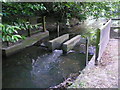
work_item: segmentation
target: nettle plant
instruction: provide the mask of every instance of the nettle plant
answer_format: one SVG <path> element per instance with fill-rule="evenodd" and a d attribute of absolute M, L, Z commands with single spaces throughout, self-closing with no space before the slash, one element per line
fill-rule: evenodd
<path fill-rule="evenodd" d="M 13 26 L 5 24 L 3 25 L 4 24 L 0 24 L 0 26 L 2 29 L 2 41 L 5 42 L 16 42 L 20 39 L 25 39 L 25 37 L 20 35 L 19 35 L 17 30 L 21 30 L 22 29 L 17 26 Z"/>

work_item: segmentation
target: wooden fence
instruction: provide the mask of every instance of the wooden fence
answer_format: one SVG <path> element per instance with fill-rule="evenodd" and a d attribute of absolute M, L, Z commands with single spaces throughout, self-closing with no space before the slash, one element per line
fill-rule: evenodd
<path fill-rule="evenodd" d="M 33 28 L 31 28 L 33 29 L 29 28 L 25 30 L 19 30 L 18 32 L 20 35 L 29 36 L 29 37 L 34 34 L 41 32 L 46 32 L 45 18 L 45 16 L 41 17 L 39 17 L 40 21 L 38 24 L 37 20 L 38 20 L 36 16 L 36 18 L 32 18 L 31 20 L 31 17 L 29 21 L 30 23 Z M 35 25 L 39 27 L 35 28 Z M 34 21 L 34 19 L 35 19 L 35 20 Z"/>

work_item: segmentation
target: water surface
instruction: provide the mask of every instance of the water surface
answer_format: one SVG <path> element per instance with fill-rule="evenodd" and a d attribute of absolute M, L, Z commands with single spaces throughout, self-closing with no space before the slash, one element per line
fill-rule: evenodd
<path fill-rule="evenodd" d="M 74 51 L 67 53 L 69 54 L 64 55 L 62 54 L 62 50 L 56 50 L 51 53 L 47 51 L 47 49 L 36 46 L 31 46 L 7 58 L 3 58 L 3 88 L 46 88 L 51 87 L 57 85 L 65 80 L 71 73 L 75 73 L 80 71 L 81 70 L 85 67 L 85 55 Z"/>

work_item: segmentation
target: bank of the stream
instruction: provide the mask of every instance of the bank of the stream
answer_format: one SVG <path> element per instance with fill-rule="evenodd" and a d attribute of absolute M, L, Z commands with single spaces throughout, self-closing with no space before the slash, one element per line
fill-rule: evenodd
<path fill-rule="evenodd" d="M 105 50 L 101 59 L 101 61 L 98 66 L 95 66 L 94 63 L 94 58 L 90 60 L 92 61 L 87 65 L 87 66 L 77 78 L 73 83 L 72 85 L 67 88 L 118 88 L 118 84 L 119 80 L 118 76 L 120 75 L 118 75 L 119 69 L 118 64 L 120 56 L 119 47 L 120 40 L 119 36 L 120 38 L 119 31 L 120 29 L 117 29 L 117 32 L 116 29 L 111 29 L 110 38 L 111 36 L 111 38 L 107 46 L 106 50 Z"/>

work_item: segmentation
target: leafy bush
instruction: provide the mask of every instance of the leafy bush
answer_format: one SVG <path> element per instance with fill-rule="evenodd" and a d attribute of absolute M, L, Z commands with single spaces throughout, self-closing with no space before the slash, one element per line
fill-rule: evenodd
<path fill-rule="evenodd" d="M 87 17 L 92 16 L 96 19 L 100 18 L 98 17 L 112 18 L 119 15 L 119 10 L 118 5 L 119 7 L 120 2 L 33 2 L 35 3 L 28 2 L 22 3 L 24 2 L 3 2 L 2 5 L 2 13 L 0 13 L 0 16 L 2 16 L 2 20 L 4 24 L 5 25 L 1 25 L 3 29 L 2 32 L 3 32 L 2 39 L 3 41 L 7 41 L 14 42 L 18 41 L 18 39 L 22 39 L 23 37 L 17 34 L 18 33 L 17 30 L 19 30 L 21 27 L 21 30 L 32 29 L 32 28 L 36 28 L 39 26 L 35 26 L 28 24 L 30 23 L 23 23 L 28 21 L 29 17 L 34 16 L 53 16 L 58 19 L 59 22 L 63 20 L 67 20 L 67 24 L 69 24 L 69 19 L 74 17 L 82 21 L 83 19 L 84 21 Z M 91 29 L 88 33 L 91 37 L 96 38 L 94 37 L 94 33 L 95 32 L 91 33 Z M 13 24 L 15 23 L 21 23 L 19 24 Z M 16 26 L 11 26 L 14 25 Z"/>
<path fill-rule="evenodd" d="M 2 29 L 2 41 L 5 42 L 5 41 L 10 42 L 15 42 L 19 40 L 20 39 L 25 39 L 25 37 L 20 35 L 18 35 L 18 31 L 16 30 L 22 30 L 17 26 L 13 26 L 5 24 L 3 25 L 4 24 L 0 24 L 0 26 Z"/>
<path fill-rule="evenodd" d="M 20 17 L 27 18 L 33 16 L 49 16 L 53 15 L 55 17 L 59 20 L 64 20 L 66 18 L 71 18 L 75 17 L 79 19 L 79 20 L 83 20 L 90 16 L 94 16 L 94 18 L 104 17 L 108 18 L 111 17 L 118 16 L 119 10 L 118 11 L 119 2 L 88 2 L 36 2 L 32 3 L 28 2 L 23 3 L 21 2 L 4 2 L 2 5 L 3 22 L 10 22 L 17 21 Z M 14 18 L 14 19 L 12 18 L 13 16 Z"/>
<path fill-rule="evenodd" d="M 91 45 L 95 45 L 97 36 L 96 35 L 96 31 L 98 31 L 94 28 L 88 28 L 84 34 L 81 36 L 85 38 L 88 37 L 89 39 L 89 41 Z"/>
<path fill-rule="evenodd" d="M 22 30 L 33 29 L 38 29 L 39 25 L 41 25 L 41 23 L 33 25 L 32 26 L 29 22 L 25 22 L 21 23 L 22 22 L 18 23 L 14 23 L 15 26 L 20 26 L 18 27 Z"/>

